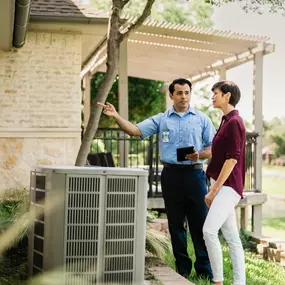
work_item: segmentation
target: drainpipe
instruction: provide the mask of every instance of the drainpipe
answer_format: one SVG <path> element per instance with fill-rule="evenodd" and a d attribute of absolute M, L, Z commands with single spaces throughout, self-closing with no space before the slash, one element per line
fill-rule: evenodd
<path fill-rule="evenodd" d="M 13 46 L 17 48 L 20 48 L 24 45 L 26 37 L 28 23 L 29 21 L 30 9 L 32 1 L 33 0 L 16 0 L 15 9 L 14 34 L 13 32 Z"/>

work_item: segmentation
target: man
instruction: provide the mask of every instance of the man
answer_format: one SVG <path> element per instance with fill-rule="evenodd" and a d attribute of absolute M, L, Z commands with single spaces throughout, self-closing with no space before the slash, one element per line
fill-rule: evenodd
<path fill-rule="evenodd" d="M 211 156 L 211 144 L 215 133 L 215 129 L 209 118 L 204 114 L 195 109 L 190 106 L 191 93 L 192 85 L 190 81 L 182 78 L 174 80 L 170 85 L 169 88 L 170 97 L 175 105 L 167 111 L 151 117 L 136 125 L 133 124 L 119 116 L 113 105 L 107 103 L 106 105 L 98 103 L 104 107 L 104 114 L 114 118 L 121 129 L 128 134 L 132 136 L 138 136 L 143 139 L 159 132 L 161 160 L 164 167 L 162 171 L 161 178 L 162 191 L 168 220 L 173 250 L 176 261 L 176 268 L 179 274 L 187 278 L 191 271 L 192 267 L 192 262 L 187 253 L 187 234 L 184 225 L 185 217 L 187 217 L 190 232 L 195 250 L 196 259 L 194 267 L 198 276 L 205 277 L 212 279 L 212 273 L 208 256 L 203 237 L 202 229 L 208 210 L 203 198 L 207 193 L 207 181 L 205 173 L 203 170 L 203 161 Z M 183 161 L 177 161 L 177 148 L 194 146 L 194 152 L 186 154 Z"/>

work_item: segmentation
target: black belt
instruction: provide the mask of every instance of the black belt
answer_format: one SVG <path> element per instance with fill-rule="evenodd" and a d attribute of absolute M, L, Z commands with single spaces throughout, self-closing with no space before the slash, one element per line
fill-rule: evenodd
<path fill-rule="evenodd" d="M 163 166 L 167 168 L 185 169 L 190 169 L 192 170 L 201 169 L 203 168 L 203 164 L 191 164 L 187 165 L 183 164 L 171 164 L 164 162 L 162 162 Z"/>

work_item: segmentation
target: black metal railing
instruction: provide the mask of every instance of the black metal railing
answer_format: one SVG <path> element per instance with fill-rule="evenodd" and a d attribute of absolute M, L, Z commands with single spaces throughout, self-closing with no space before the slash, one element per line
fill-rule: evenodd
<path fill-rule="evenodd" d="M 125 155 L 124 151 L 120 154 L 120 149 L 128 149 L 128 161 L 127 165 L 130 167 L 139 167 L 146 168 L 149 164 L 150 154 L 149 148 L 153 147 L 152 146 L 152 137 L 142 140 L 137 137 L 131 137 L 126 134 L 118 128 L 109 128 L 107 129 L 99 128 L 95 135 L 91 148 L 90 153 L 107 152 L 111 152 L 113 156 L 115 166 L 120 166 L 120 155 L 124 156 Z"/>
<path fill-rule="evenodd" d="M 148 197 L 161 197 L 160 182 L 160 176 L 162 168 L 159 152 L 159 139 L 158 134 L 142 140 L 140 138 L 127 136 L 124 132 L 117 128 L 109 128 L 107 129 L 99 128 L 94 138 L 90 151 L 90 153 L 111 152 L 113 156 L 115 166 L 124 166 L 141 168 L 149 171 L 149 176 L 148 180 L 149 184 L 149 188 Z M 256 157 L 256 140 L 259 134 L 255 133 L 247 133 L 246 150 L 246 178 L 245 187 L 246 191 L 255 191 L 255 184 L 254 173 Z M 126 160 L 119 156 L 123 156 L 127 158 L 127 164 L 121 165 L 120 162 Z M 125 153 L 127 149 L 128 154 Z"/>
<path fill-rule="evenodd" d="M 259 134 L 255 132 L 247 132 L 246 135 L 246 172 L 245 187 L 245 191 L 250 192 L 255 192 L 256 190 L 255 174 L 256 164 L 256 153 L 257 139 L 259 136 Z"/>

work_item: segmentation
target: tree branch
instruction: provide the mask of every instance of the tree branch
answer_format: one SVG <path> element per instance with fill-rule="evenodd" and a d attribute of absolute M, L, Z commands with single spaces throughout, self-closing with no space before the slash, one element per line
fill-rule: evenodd
<path fill-rule="evenodd" d="M 113 1 L 113 5 L 118 7 L 122 10 L 126 4 L 127 4 L 131 1 L 129 0 L 113 0 L 112 3 Z"/>
<path fill-rule="evenodd" d="M 141 26 L 146 19 L 146 18 L 150 16 L 152 7 L 155 0 L 148 0 L 142 14 L 138 18 L 135 23 L 131 24 L 127 29 L 126 27 L 126 31 L 122 31 L 121 33 L 120 42 L 122 42 L 125 38 L 129 36 L 129 34 L 133 32 L 135 30 L 140 26 Z"/>
<path fill-rule="evenodd" d="M 125 0 L 121 1 L 123 2 L 121 8 L 123 9 L 127 3 L 128 4 L 130 1 L 131 0 L 126 0 L 124 1 Z"/>

